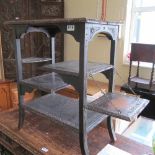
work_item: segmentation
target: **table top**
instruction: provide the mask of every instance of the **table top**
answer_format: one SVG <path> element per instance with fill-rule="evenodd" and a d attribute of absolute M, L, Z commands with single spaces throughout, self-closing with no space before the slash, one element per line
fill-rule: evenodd
<path fill-rule="evenodd" d="M 28 24 L 37 25 L 41 25 L 54 24 L 69 23 L 86 23 L 103 24 L 103 25 L 107 24 L 114 25 L 118 25 L 118 22 L 111 22 L 98 20 L 94 19 L 80 18 L 56 18 L 54 19 L 43 19 L 27 20 L 15 20 L 7 21 L 3 24 L 18 25 Z"/>

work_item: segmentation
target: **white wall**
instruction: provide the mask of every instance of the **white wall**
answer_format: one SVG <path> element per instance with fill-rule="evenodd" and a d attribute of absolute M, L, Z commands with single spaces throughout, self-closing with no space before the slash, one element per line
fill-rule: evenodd
<path fill-rule="evenodd" d="M 98 0 L 66 0 L 65 3 L 65 17 L 68 18 L 81 17 L 85 17 L 95 19 L 101 16 L 101 5 L 102 0 L 96 1 Z M 95 37 L 93 41 L 89 44 L 89 55 L 88 59 L 93 61 L 104 62 L 109 62 L 109 54 L 110 41 L 106 39 L 106 40 L 103 38 Z M 126 0 L 116 0 L 118 1 L 111 0 L 107 0 L 107 20 L 114 21 L 123 21 L 125 18 L 125 12 Z M 68 60 L 74 59 L 78 59 L 78 43 L 75 42 L 73 38 L 68 35 L 65 38 L 65 59 Z M 120 39 L 118 42 L 116 54 L 116 68 L 120 73 L 121 75 L 123 71 L 123 77 L 126 81 L 127 79 L 127 73 L 128 67 L 126 67 L 122 66 L 123 50 L 123 39 Z M 105 81 L 105 77 L 104 80 L 101 76 L 97 75 L 96 77 L 95 75 L 96 80 L 103 81 L 101 80 Z M 116 78 L 116 83 L 120 85 L 122 81 L 117 77 Z M 98 2 L 99 3 L 99 7 L 97 7 Z"/>

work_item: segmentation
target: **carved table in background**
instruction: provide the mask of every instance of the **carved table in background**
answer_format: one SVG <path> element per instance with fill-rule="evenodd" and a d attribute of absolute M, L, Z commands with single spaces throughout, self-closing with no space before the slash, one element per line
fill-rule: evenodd
<path fill-rule="evenodd" d="M 140 95 L 141 98 L 144 98 L 150 100 L 150 101 L 146 108 L 142 111 L 141 115 L 142 115 L 149 118 L 155 119 L 155 102 L 154 104 L 155 98 L 155 91 L 149 91 L 146 89 L 145 88 L 142 84 L 142 87 L 141 84 L 138 84 L 139 87 L 137 89 L 134 84 L 130 83 L 132 84 L 130 86 L 137 95 Z M 129 88 L 127 84 L 125 84 L 121 86 L 121 91 L 126 91 L 124 92 L 129 93 L 133 94 L 133 93 L 130 88 Z"/>
<path fill-rule="evenodd" d="M 12 107 L 11 98 L 11 91 L 10 93 L 11 83 L 13 82 L 9 81 L 6 81 L 0 80 L 0 110 L 4 110 L 8 109 Z"/>
<path fill-rule="evenodd" d="M 60 19 L 28 20 L 19 20 L 9 21 L 4 24 L 13 26 L 15 33 L 16 52 L 15 53 L 17 66 L 17 78 L 19 97 L 19 129 L 21 129 L 24 123 L 24 111 L 30 111 L 45 117 L 46 119 L 50 119 L 54 122 L 60 123 L 65 128 L 70 128 L 70 133 L 77 131 L 79 135 L 78 139 L 80 143 L 81 153 L 84 155 L 89 155 L 88 142 L 87 144 L 88 133 L 92 130 L 104 120 L 107 119 L 107 127 L 112 141 L 116 140 L 112 125 L 111 116 L 129 121 L 133 121 L 144 108 L 148 104 L 148 100 L 142 99 L 136 97 L 113 93 L 114 83 L 115 52 L 116 46 L 116 42 L 118 35 L 118 23 L 104 22 L 92 19 L 80 18 L 75 18 L 73 19 Z M 22 39 L 28 34 L 33 32 L 44 33 L 51 43 L 51 57 L 47 60 L 46 57 L 38 57 L 37 54 L 35 58 L 23 58 L 21 54 L 22 50 L 21 51 Z M 79 61 L 74 61 L 74 60 L 55 63 L 55 37 L 59 32 L 72 35 L 79 44 Z M 88 59 L 88 46 L 93 37 L 99 33 L 103 33 L 108 38 L 111 44 L 109 53 L 110 57 L 109 63 L 89 62 Z M 98 73 L 101 73 L 107 77 L 109 83 L 108 88 L 108 93 L 105 94 L 94 100 L 89 102 L 86 94 L 87 88 L 87 78 L 92 76 Z M 25 79 L 23 76 L 23 70 L 22 66 L 27 63 L 36 63 L 41 61 L 43 62 L 51 60 L 51 64 L 44 66 L 43 70 L 55 73 L 33 77 L 29 79 Z M 49 94 L 40 97 L 32 101 L 28 104 L 24 104 L 23 97 L 26 91 L 25 86 L 34 88 L 49 92 Z M 67 84 L 71 84 L 79 93 L 79 99 L 75 100 L 55 93 L 50 93 L 64 88 Z M 68 133 L 64 132 L 63 135 L 56 136 L 57 140 L 61 139 Z M 51 123 L 51 127 L 55 126 Z M 76 144 L 71 147 L 76 147 Z"/>

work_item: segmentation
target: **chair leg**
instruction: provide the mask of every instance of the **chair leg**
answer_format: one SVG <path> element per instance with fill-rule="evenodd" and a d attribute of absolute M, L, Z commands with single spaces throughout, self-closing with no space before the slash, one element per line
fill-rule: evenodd
<path fill-rule="evenodd" d="M 80 133 L 79 136 L 80 143 L 80 147 L 82 155 L 89 155 L 89 152 L 88 146 L 87 142 L 88 144 L 86 136 L 84 133 Z"/>
<path fill-rule="evenodd" d="M 154 66 L 155 64 L 153 62 L 152 67 L 151 75 L 149 87 L 149 91 L 151 91 L 153 81 L 154 71 Z"/>
<path fill-rule="evenodd" d="M 129 72 L 128 81 L 128 85 L 130 85 L 130 80 L 131 74 L 132 64 L 132 60 L 130 60 Z"/>

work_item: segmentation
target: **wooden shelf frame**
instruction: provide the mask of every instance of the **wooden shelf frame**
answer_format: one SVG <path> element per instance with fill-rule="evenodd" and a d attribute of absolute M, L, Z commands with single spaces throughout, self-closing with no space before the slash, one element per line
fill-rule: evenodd
<path fill-rule="evenodd" d="M 114 70 L 113 66 L 115 66 L 115 56 L 116 42 L 118 35 L 118 30 L 119 28 L 118 23 L 104 22 L 99 21 L 90 19 L 82 18 L 78 18 L 74 19 L 59 19 L 27 20 L 23 20 L 9 21 L 5 23 L 13 26 L 15 30 L 16 50 L 17 74 L 19 97 L 19 128 L 21 128 L 24 122 L 24 109 L 23 98 L 24 92 L 23 87 L 21 84 L 23 78 L 22 74 L 21 55 L 20 39 L 24 37 L 30 30 L 34 32 L 41 32 L 46 34 L 50 38 L 51 42 L 51 55 L 54 55 L 55 51 L 54 47 L 55 41 L 55 37 L 56 33 L 60 32 L 72 35 L 76 41 L 80 43 L 79 52 L 79 63 L 76 63 L 76 67 L 73 71 L 69 68 L 65 66 L 63 69 L 63 66 L 67 63 L 63 62 L 59 64 L 54 64 L 54 59 L 52 58 L 53 65 L 49 67 L 52 71 L 59 73 L 64 81 L 69 84 L 73 85 L 79 94 L 79 103 L 75 104 L 78 109 L 78 118 L 79 124 L 78 122 L 79 139 L 81 151 L 82 155 L 89 155 L 89 152 L 87 138 L 87 120 L 89 120 L 88 112 L 87 107 L 88 103 L 87 102 L 87 79 L 90 74 L 95 74 L 99 72 L 103 73 L 109 81 L 108 91 L 113 93 L 114 85 Z M 90 63 L 88 63 L 88 44 L 93 38 L 97 33 L 103 33 L 111 41 L 110 54 L 110 61 L 109 65 L 93 63 L 96 64 L 92 67 Z M 113 112 L 109 112 L 107 117 L 107 125 L 110 137 L 112 141 L 115 141 L 116 139 L 112 125 L 112 121 L 111 116 L 113 116 Z M 33 107 L 38 105 L 37 103 L 40 105 L 38 100 L 34 106 L 28 105 L 29 109 L 37 111 L 37 109 Z M 101 122 L 102 119 L 98 119 L 97 123 L 93 123 L 97 124 Z M 58 96 L 57 100 L 61 100 L 62 97 Z M 102 117 L 106 115 L 97 113 Z M 46 110 L 41 113 L 45 114 Z M 90 109 L 94 112 L 96 110 Z M 54 101 L 53 97 L 50 98 Z M 69 102 L 71 107 L 72 104 Z M 100 112 L 99 110 L 95 112 Z"/>

